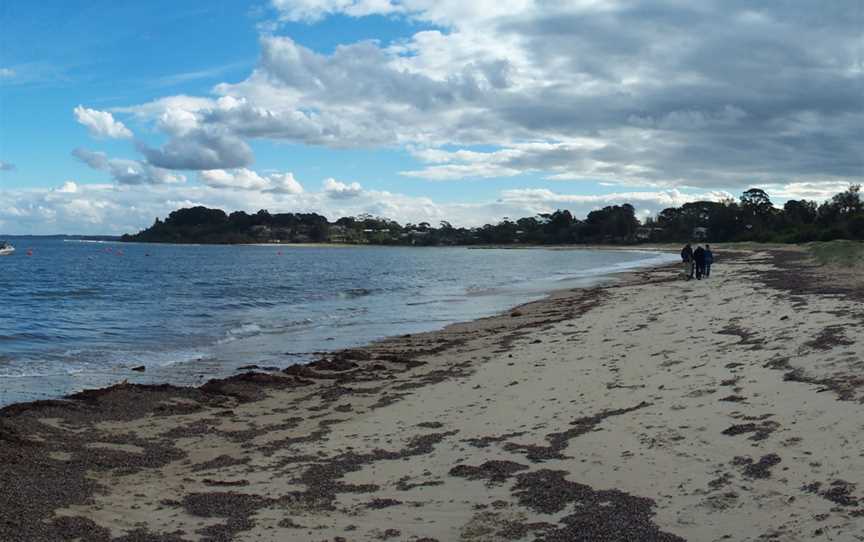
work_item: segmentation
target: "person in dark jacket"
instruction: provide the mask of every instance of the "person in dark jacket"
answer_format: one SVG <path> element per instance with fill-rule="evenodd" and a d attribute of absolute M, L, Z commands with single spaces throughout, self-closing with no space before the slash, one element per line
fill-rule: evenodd
<path fill-rule="evenodd" d="M 706 278 L 710 277 L 710 270 L 714 260 L 713 252 L 711 251 L 710 246 L 706 244 L 705 251 L 705 256 L 704 275 Z"/>
<path fill-rule="evenodd" d="M 704 273 L 705 267 L 705 250 L 701 246 L 697 246 L 693 253 L 694 267 L 695 265 L 695 272 L 697 280 L 701 280 Z"/>
<path fill-rule="evenodd" d="M 693 278 L 693 251 L 691 246 L 688 242 L 684 247 L 681 252 L 681 256 L 683 264 L 685 279 L 689 280 Z"/>

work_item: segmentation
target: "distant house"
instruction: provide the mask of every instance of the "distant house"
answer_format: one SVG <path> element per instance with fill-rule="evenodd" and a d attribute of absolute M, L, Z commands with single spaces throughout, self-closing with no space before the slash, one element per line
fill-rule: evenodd
<path fill-rule="evenodd" d="M 708 228 L 699 226 L 694 228 L 692 236 L 694 240 L 707 240 L 708 236 Z"/>
<path fill-rule="evenodd" d="M 335 225 L 330 227 L 329 232 L 329 239 L 331 243 L 348 243 L 350 240 L 349 229 L 341 225 Z"/>
<path fill-rule="evenodd" d="M 637 241 L 650 241 L 657 238 L 662 234 L 663 230 L 662 228 L 654 227 L 638 227 L 635 232 L 635 237 Z"/>

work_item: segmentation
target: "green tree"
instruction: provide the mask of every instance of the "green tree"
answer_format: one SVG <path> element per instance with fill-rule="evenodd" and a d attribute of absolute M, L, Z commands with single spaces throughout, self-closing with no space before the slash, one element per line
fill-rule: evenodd
<path fill-rule="evenodd" d="M 784 217 L 787 223 L 794 225 L 810 224 L 814 223 L 818 215 L 816 202 L 805 200 L 788 200 L 784 205 Z"/>
<path fill-rule="evenodd" d="M 831 201 L 838 214 L 843 217 L 847 217 L 858 213 L 864 211 L 864 203 L 862 203 L 860 192 L 861 184 L 852 185 L 846 190 L 833 196 Z"/>

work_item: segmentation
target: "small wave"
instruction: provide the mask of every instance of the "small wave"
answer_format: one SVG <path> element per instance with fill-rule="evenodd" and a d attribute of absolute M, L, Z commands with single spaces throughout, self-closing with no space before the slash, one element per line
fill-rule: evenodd
<path fill-rule="evenodd" d="M 242 324 L 235 328 L 229 329 L 226 333 L 224 340 L 234 340 L 257 335 L 262 333 L 262 327 L 257 324 L 250 324 Z"/>
<path fill-rule="evenodd" d="M 151 364 L 155 364 L 161 367 L 166 367 L 195 361 L 199 361 L 205 357 L 205 354 L 201 352 L 193 350 L 194 351 L 168 352 L 156 354 L 150 354 L 148 360 Z M 144 365 L 148 365 L 146 361 Z"/>
<path fill-rule="evenodd" d="M 351 289 L 344 290 L 337 295 L 342 298 L 355 298 L 368 296 L 372 294 L 372 290 L 364 288 L 353 288 Z"/>
<path fill-rule="evenodd" d="M 222 338 L 216 341 L 216 345 L 220 345 L 243 339 L 266 334 L 277 334 L 289 331 L 293 328 L 300 328 L 317 322 L 311 318 L 303 318 L 303 319 L 291 321 L 281 321 L 275 322 L 271 325 L 265 326 L 253 323 L 246 323 L 227 330 Z M 327 319 L 327 315 L 320 318 Z"/>
<path fill-rule="evenodd" d="M 505 287 L 502 285 L 497 287 L 489 286 L 469 286 L 465 288 L 465 295 L 470 297 L 496 295 L 506 291 Z M 527 281 L 520 279 L 516 279 L 511 283 L 514 285 L 522 284 Z"/>
<path fill-rule="evenodd" d="M 37 333 L 21 332 L 22 333 L 4 334 L 0 334 L 0 342 L 23 341 L 45 342 L 57 339 L 57 337 L 41 333 Z"/>
<path fill-rule="evenodd" d="M 45 366 L 41 364 L 36 364 L 35 368 L 32 364 L 25 364 L 25 367 L 11 367 L 10 369 L 0 373 L 0 378 L 5 379 L 31 378 L 58 377 L 75 376 L 84 372 L 84 369 L 80 367 L 58 367 L 57 365 Z"/>
<path fill-rule="evenodd" d="M 55 299 L 84 299 L 97 297 L 103 292 L 99 289 L 93 288 L 81 288 L 83 289 L 69 290 L 51 290 L 35 291 L 29 294 L 32 298 L 41 299 L 46 299 L 50 300 Z"/>
<path fill-rule="evenodd" d="M 419 306 L 426 305 L 437 304 L 442 302 L 442 300 L 429 300 L 429 301 L 407 302 L 406 305 L 409 306 Z"/>
<path fill-rule="evenodd" d="M 267 308 L 279 306 L 280 302 L 265 300 L 248 300 L 250 301 L 230 302 L 221 304 L 217 307 L 221 310 L 236 310 L 260 308 Z M 219 295 L 208 296 L 208 297 L 219 298 Z"/>

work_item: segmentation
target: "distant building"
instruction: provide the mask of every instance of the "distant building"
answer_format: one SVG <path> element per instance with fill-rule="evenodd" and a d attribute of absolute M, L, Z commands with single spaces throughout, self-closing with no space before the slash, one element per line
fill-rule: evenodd
<path fill-rule="evenodd" d="M 637 241 L 649 241 L 658 238 L 662 234 L 663 230 L 662 228 L 654 227 L 638 227 L 635 232 L 635 237 Z"/>
<path fill-rule="evenodd" d="M 350 240 L 349 229 L 341 225 L 332 225 L 329 230 L 329 239 L 331 243 L 348 243 Z"/>

